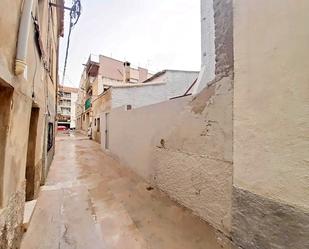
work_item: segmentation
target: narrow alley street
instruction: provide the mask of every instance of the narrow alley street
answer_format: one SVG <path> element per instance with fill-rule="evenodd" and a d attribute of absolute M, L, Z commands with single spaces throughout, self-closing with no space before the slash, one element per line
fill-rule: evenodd
<path fill-rule="evenodd" d="M 147 248 L 156 249 L 209 249 L 230 248 L 223 239 L 221 234 L 184 208 L 179 206 L 168 198 L 161 192 L 152 188 L 140 178 L 122 166 L 116 161 L 102 152 L 98 144 L 80 135 L 56 137 L 56 154 L 48 176 L 46 185 L 42 187 L 30 225 L 22 240 L 22 249 L 106 249 L 118 248 L 123 249 Z"/>

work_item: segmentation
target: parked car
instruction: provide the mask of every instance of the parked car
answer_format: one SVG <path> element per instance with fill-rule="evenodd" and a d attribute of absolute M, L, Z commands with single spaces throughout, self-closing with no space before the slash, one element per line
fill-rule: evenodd
<path fill-rule="evenodd" d="M 65 131 L 69 129 L 65 126 L 58 126 L 57 130 L 60 131 Z"/>

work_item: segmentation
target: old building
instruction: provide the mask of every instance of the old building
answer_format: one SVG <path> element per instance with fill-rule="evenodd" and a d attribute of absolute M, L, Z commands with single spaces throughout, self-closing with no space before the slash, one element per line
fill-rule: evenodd
<path fill-rule="evenodd" d="M 109 110 L 122 106 L 128 109 L 136 108 L 162 102 L 169 99 L 183 95 L 198 76 L 198 72 L 189 71 L 167 70 L 162 71 L 154 75 L 149 74 L 147 69 L 140 68 L 136 69 L 132 68 L 129 62 L 123 62 L 104 56 L 100 56 L 97 63 L 90 58 L 85 68 L 81 82 L 80 89 L 80 99 L 78 105 L 80 108 L 78 113 L 77 124 L 78 129 L 86 131 L 91 123 L 92 131 L 92 136 L 94 140 L 101 142 L 100 115 L 104 112 L 107 116 Z"/>
<path fill-rule="evenodd" d="M 75 129 L 76 127 L 76 107 L 78 88 L 67 87 L 63 86 L 59 86 L 58 95 L 58 99 L 57 122 L 58 126 L 64 126 L 68 128 L 69 129 Z"/>
<path fill-rule="evenodd" d="M 49 2 L 57 4 L 60 8 L 64 4 L 62 0 L 47 1 L 41 0 L 2 0 L 0 4 L 0 123 L 0 249 L 18 248 L 22 233 L 22 224 L 25 201 L 37 198 L 40 185 L 44 183 L 54 152 L 54 143 L 58 73 L 58 59 L 59 37 L 63 35 L 63 9 L 49 6 Z"/>
<path fill-rule="evenodd" d="M 112 85 L 120 87 L 126 85 L 130 86 L 137 85 L 152 76 L 147 69 L 140 68 L 136 69 L 130 66 L 130 62 L 123 62 L 103 55 L 97 56 L 90 55 L 88 62 L 86 63 L 84 71 L 82 75 L 78 96 L 77 107 L 77 129 L 86 132 L 90 125 L 93 131 L 93 138 L 100 143 L 100 125 L 99 114 L 107 108 L 111 108 L 110 98 L 111 94 L 107 91 Z"/>

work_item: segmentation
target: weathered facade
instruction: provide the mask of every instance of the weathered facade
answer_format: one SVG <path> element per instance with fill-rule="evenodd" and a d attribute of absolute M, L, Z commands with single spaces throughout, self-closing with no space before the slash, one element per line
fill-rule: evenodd
<path fill-rule="evenodd" d="M 309 166 L 307 158 L 309 146 L 308 132 L 309 122 L 308 104 L 309 94 L 308 54 L 304 52 L 309 44 L 309 32 L 304 25 L 308 20 L 309 5 L 307 1 L 294 2 L 290 1 L 258 1 L 202 0 L 202 69 L 193 90 L 194 96 L 181 98 L 146 107 L 129 110 L 118 108 L 101 117 L 101 130 L 108 130 L 108 136 L 102 134 L 102 139 L 108 142 L 108 151 L 144 178 L 167 193 L 174 199 L 191 210 L 233 240 L 236 247 L 248 249 L 273 248 L 308 248 L 309 227 L 308 182 Z"/>
<path fill-rule="evenodd" d="M 57 125 L 60 126 L 64 126 L 69 129 L 75 129 L 76 127 L 76 107 L 78 88 L 67 87 L 59 85 L 58 92 L 58 96 L 57 121 Z"/>
<path fill-rule="evenodd" d="M 18 248 L 22 233 L 22 225 L 25 200 L 31 200 L 37 198 L 40 185 L 44 183 L 54 152 L 54 137 L 58 74 L 58 55 L 59 39 L 63 31 L 63 10 L 50 7 L 48 1 L 38 0 L 3 0 L 0 4 L 0 112 L 0 249 Z M 63 6 L 63 1 L 58 0 L 53 2 Z"/>
<path fill-rule="evenodd" d="M 137 87 L 144 86 L 140 83 L 152 76 L 147 69 L 141 68 L 136 69 L 130 66 L 130 62 L 124 62 L 108 57 L 101 55 L 97 58 L 91 54 L 90 56 L 81 78 L 78 96 L 77 107 L 77 129 L 84 132 L 86 132 L 90 126 L 92 129 L 92 138 L 99 143 L 101 141 L 100 120 L 100 114 L 105 110 L 112 108 L 112 99 L 115 101 L 119 100 L 124 103 L 128 103 L 128 98 L 131 100 L 125 88 Z M 154 98 L 159 98 L 159 102 L 163 100 L 162 92 L 160 87 L 154 87 L 156 92 L 151 97 L 148 102 L 152 103 Z M 137 90 L 136 99 L 139 99 L 144 93 Z M 118 89 L 113 92 L 111 88 Z M 148 93 L 152 90 L 148 88 Z M 121 95 L 116 98 L 116 94 Z"/>

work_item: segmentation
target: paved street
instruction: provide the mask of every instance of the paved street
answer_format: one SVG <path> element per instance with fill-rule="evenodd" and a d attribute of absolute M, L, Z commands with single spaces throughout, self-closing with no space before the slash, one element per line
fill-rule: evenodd
<path fill-rule="evenodd" d="M 207 249 L 228 248 L 220 238 L 220 234 L 216 232 L 206 224 L 186 210 L 168 199 L 164 194 L 157 190 L 147 190 L 148 185 L 133 173 L 120 166 L 118 162 L 103 153 L 98 144 L 82 136 L 63 136 L 57 138 L 55 159 L 51 168 L 46 185 L 41 190 L 37 205 L 28 230 L 25 234 L 22 243 L 22 249 L 67 249 L 71 248 L 86 249 L 112 248 L 127 249 L 143 248 L 160 249 Z"/>

